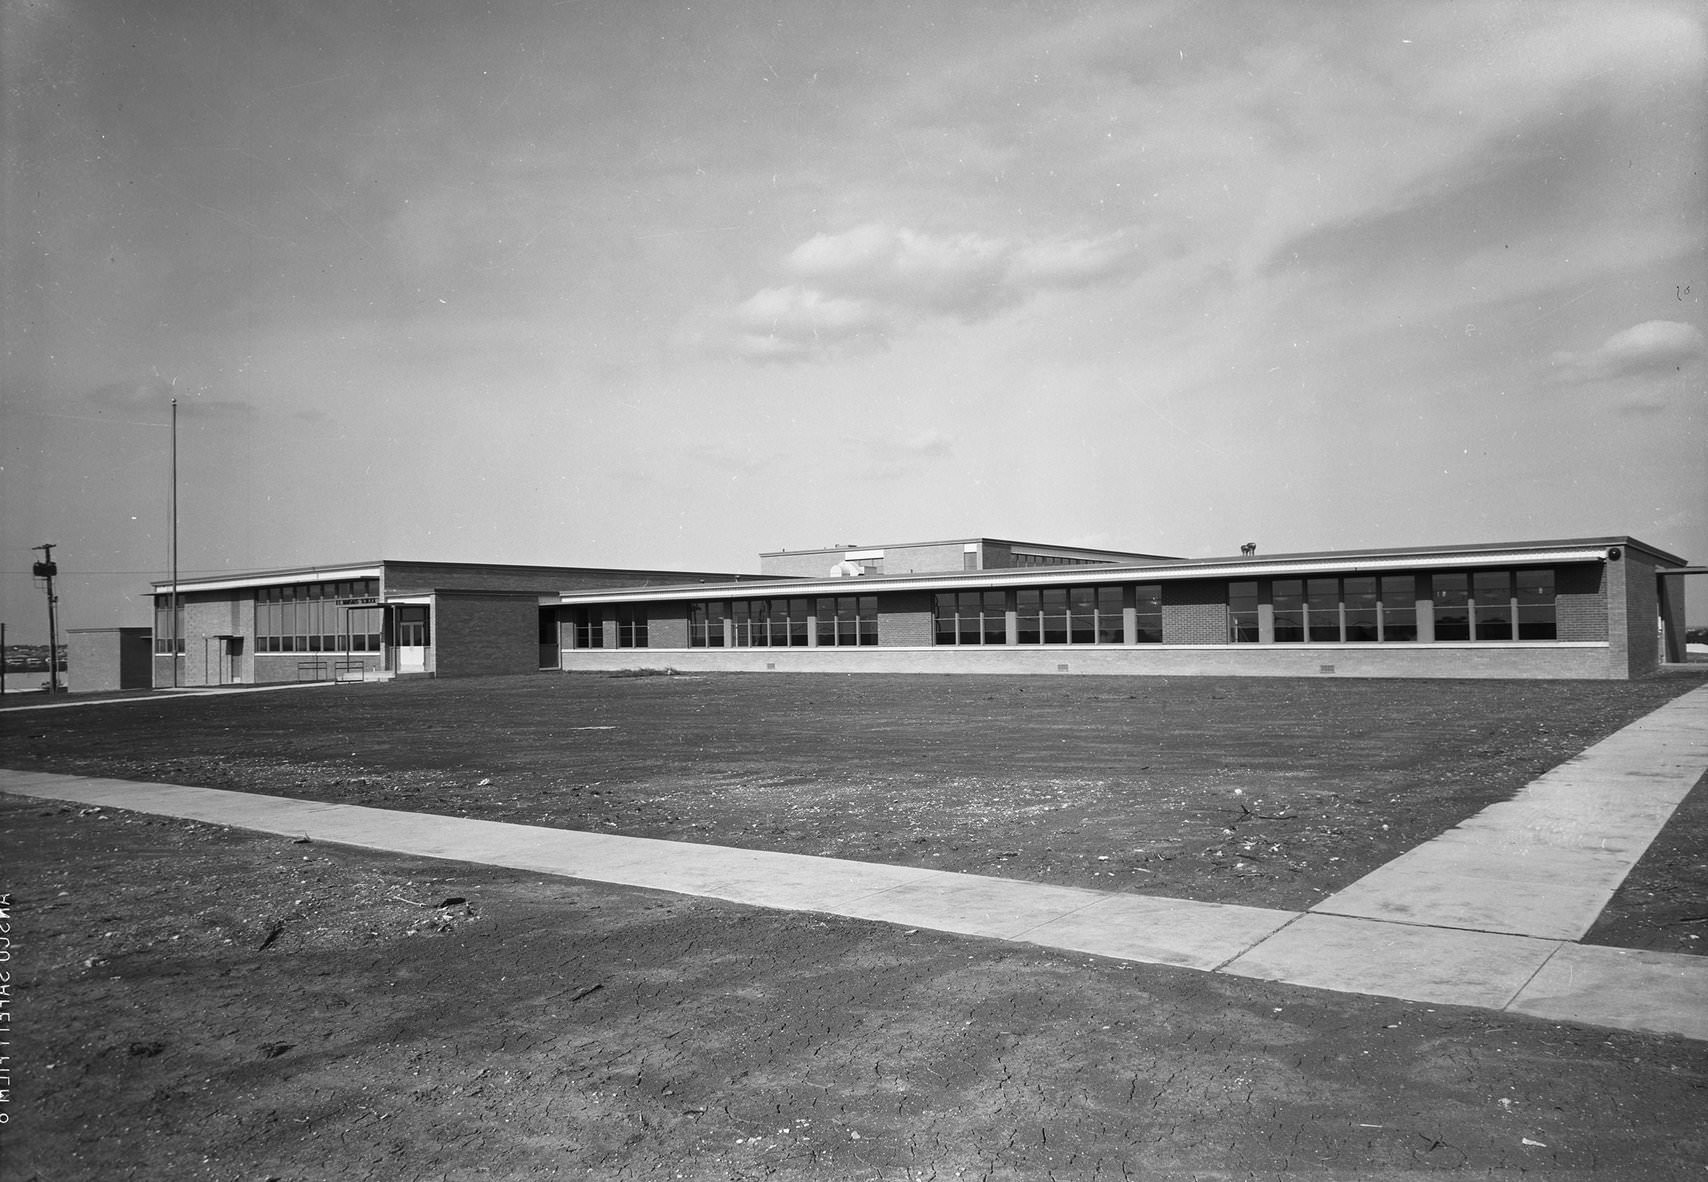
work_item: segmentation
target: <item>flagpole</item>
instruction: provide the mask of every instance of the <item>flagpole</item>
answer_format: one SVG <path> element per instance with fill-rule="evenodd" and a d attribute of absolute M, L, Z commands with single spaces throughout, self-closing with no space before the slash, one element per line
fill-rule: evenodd
<path fill-rule="evenodd" d="M 181 643 L 179 618 L 178 557 L 177 458 L 177 433 L 178 403 L 175 397 L 171 399 L 171 481 L 170 502 L 171 524 L 171 574 L 172 584 L 171 607 L 171 641 L 172 687 L 179 688 L 179 651 Z"/>

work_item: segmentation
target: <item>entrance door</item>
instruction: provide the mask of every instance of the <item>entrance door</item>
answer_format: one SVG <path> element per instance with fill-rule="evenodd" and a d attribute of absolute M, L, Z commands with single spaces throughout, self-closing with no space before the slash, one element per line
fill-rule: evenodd
<path fill-rule="evenodd" d="M 400 673 L 425 673 L 427 648 L 430 642 L 429 609 L 425 606 L 400 606 L 396 609 L 395 636 L 397 660 L 396 670 Z"/>
<path fill-rule="evenodd" d="M 225 637 L 222 677 L 222 684 L 240 684 L 242 680 L 243 637 L 238 636 Z"/>

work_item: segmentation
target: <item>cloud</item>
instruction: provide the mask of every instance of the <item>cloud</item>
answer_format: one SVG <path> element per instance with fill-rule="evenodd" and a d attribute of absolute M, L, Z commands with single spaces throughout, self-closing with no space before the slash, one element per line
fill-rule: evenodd
<path fill-rule="evenodd" d="M 862 299 L 831 295 L 799 284 L 760 290 L 736 308 L 732 318 L 733 333 L 728 344 L 737 355 L 756 361 L 794 360 L 821 351 L 858 342 L 880 340 L 889 328 L 883 312 L 871 302 Z"/>
<path fill-rule="evenodd" d="M 868 224 L 840 234 L 819 234 L 796 248 L 784 262 L 787 269 L 807 283 L 829 290 L 865 295 L 899 308 L 977 319 L 1013 299 L 1004 282 L 1013 248 L 1008 243 L 971 233 L 935 237 L 910 230 Z"/>
<path fill-rule="evenodd" d="M 722 343 L 727 352 L 756 361 L 799 360 L 826 355 L 854 343 L 874 348 L 934 317 L 971 323 L 986 320 L 1043 292 L 1072 290 L 1119 281 L 1137 272 L 1140 250 L 1128 234 L 1024 242 L 969 232 L 935 235 L 871 222 L 842 232 L 815 235 L 788 252 L 781 268 L 795 282 L 760 290 L 732 310 Z"/>
<path fill-rule="evenodd" d="M 1693 325 L 1676 321 L 1656 320 L 1642 323 L 1612 335 L 1596 348 L 1582 353 L 1564 351 L 1557 353 L 1550 359 L 1559 380 L 1575 383 L 1658 376 L 1674 373 L 1708 355 L 1708 342 L 1701 331 Z"/>

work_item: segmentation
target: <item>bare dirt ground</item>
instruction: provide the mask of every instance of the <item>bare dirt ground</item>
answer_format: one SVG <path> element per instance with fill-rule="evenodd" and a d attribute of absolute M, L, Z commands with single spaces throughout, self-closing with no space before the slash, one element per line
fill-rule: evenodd
<path fill-rule="evenodd" d="M 625 1178 L 648 1179 L 1070 1179 L 1701 1178 L 1708 1155 L 1708 1049 L 1699 1043 L 1507 1018 L 1485 1012 L 1324 993 L 805 914 L 767 912 L 654 893 L 306 844 L 133 814 L 11 801 L 0 804 L 14 904 L 13 1122 L 0 1130 L 0 1177 L 32 1180 Z"/>
<path fill-rule="evenodd" d="M 1440 1007 L 1339 995 L 869 924 L 291 841 L 129 813 L 0 798 L 0 849 L 10 901 L 11 1093 L 0 1132 L 0 1179 L 938 1178 L 1701 1178 L 1708 1173 L 1708 1045 Z M 1611 685 L 955 679 L 569 677 L 348 687 L 0 715 L 0 766 L 106 774 L 996 873 L 1102 888 L 1299 907 L 1452 823 L 1702 679 Z M 1689 951 L 1707 908 L 1704 791 L 1699 785 L 1611 909 L 1605 941 Z"/>
<path fill-rule="evenodd" d="M 1708 665 L 1700 673 L 1632 683 L 874 676 L 556 676 L 358 685 L 0 715 L 0 766 L 106 775 L 551 826 L 940 868 L 1060 884 L 1301 910 L 1491 803 L 1674 696 L 1708 682 Z M 1701 887 L 1708 886 L 1708 831 L 1689 808 L 1622 895 L 1596 939 L 1671 952 L 1704 952 Z"/>

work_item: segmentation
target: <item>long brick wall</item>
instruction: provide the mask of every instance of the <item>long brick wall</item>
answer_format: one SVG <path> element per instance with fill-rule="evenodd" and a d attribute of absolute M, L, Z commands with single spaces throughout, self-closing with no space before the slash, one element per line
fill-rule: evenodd
<path fill-rule="evenodd" d="M 1642 675 L 1620 645 L 1611 644 L 1655 612 L 1652 591 L 1645 602 L 1638 588 L 1653 585 L 1653 574 L 1638 572 L 1639 561 L 1607 577 L 1600 563 L 1561 566 L 1557 576 L 1558 639 L 1553 642 L 1433 642 L 1427 577 L 1420 579 L 1417 642 L 1382 644 L 1230 644 L 1225 579 L 1163 582 L 1162 645 L 935 646 L 931 594 L 924 591 L 880 593 L 878 646 L 820 650 L 815 647 L 688 649 L 683 605 L 654 605 L 649 649 L 564 653 L 565 669 L 667 666 L 682 668 L 769 671 L 806 670 L 1052 673 L 1067 672 L 1175 675 L 1423 677 L 1596 678 Z"/>
<path fill-rule="evenodd" d="M 1609 670 L 1606 644 L 1437 644 L 1396 645 L 1021 646 L 683 649 L 578 650 L 564 653 L 565 672 L 668 668 L 679 671 L 776 672 L 1053 674 L 1169 676 L 1218 676 L 1601 679 L 1623 675 Z"/>

